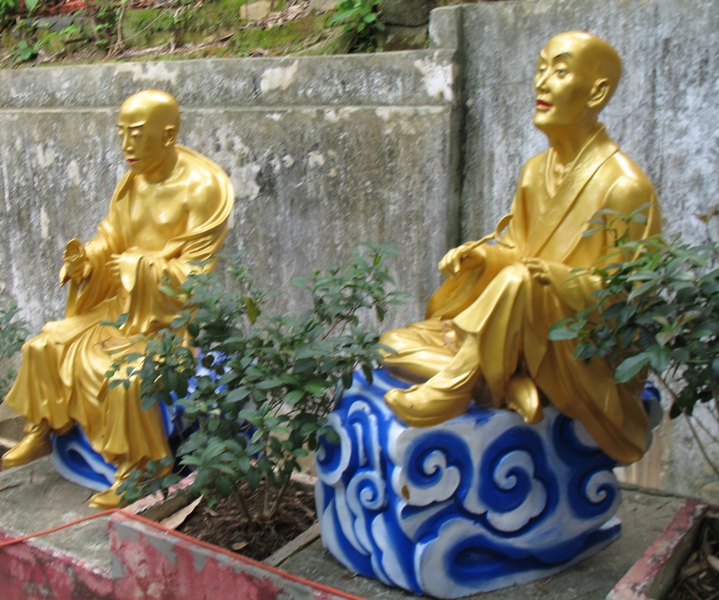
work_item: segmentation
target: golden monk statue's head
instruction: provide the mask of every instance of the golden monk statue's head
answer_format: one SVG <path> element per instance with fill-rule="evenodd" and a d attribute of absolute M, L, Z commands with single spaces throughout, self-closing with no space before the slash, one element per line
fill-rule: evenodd
<path fill-rule="evenodd" d="M 174 148 L 179 128 L 179 108 L 175 99 L 169 94 L 156 90 L 145 90 L 130 96 L 121 106 L 118 122 L 118 132 L 122 140 L 122 151 L 130 169 L 136 175 L 143 175 L 149 179 L 163 179 L 174 167 L 176 156 Z"/>
<path fill-rule="evenodd" d="M 553 37 L 540 52 L 535 79 L 536 105 L 534 125 L 549 135 L 563 132 L 570 135 L 577 129 L 592 129 L 597 122 L 599 114 L 609 101 L 617 86 L 621 75 L 621 60 L 614 48 L 602 39 L 583 31 L 569 31 Z"/>

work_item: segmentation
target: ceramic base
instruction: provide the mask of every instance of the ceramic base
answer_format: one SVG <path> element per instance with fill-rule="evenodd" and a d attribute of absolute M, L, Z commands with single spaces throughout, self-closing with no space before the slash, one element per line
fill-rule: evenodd
<path fill-rule="evenodd" d="M 371 386 L 359 372 L 331 415 L 328 424 L 339 434 L 339 446 L 323 441 L 316 455 L 317 474 L 316 497 L 323 542 L 331 554 L 351 571 L 418 593 L 443 598 L 454 598 L 547 577 L 600 551 L 620 535 L 621 523 L 613 517 L 621 501 L 617 480 L 611 470 L 618 464 L 600 450 L 582 425 L 548 406 L 542 423 L 529 426 L 513 411 L 472 406 L 468 413 L 431 428 L 406 427 L 386 406 L 382 398 L 388 389 L 409 386 L 378 369 Z M 658 394 L 645 394 L 645 404 L 655 419 L 659 409 Z"/>

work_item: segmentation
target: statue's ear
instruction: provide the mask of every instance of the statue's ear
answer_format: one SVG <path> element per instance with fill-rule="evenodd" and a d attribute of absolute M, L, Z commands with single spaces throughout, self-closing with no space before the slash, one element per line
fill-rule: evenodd
<path fill-rule="evenodd" d="M 173 125 L 167 125 L 164 129 L 163 138 L 163 142 L 166 147 L 174 145 L 177 139 L 177 127 Z"/>
<path fill-rule="evenodd" d="M 611 89 L 608 79 L 598 79 L 595 83 L 590 93 L 589 99 L 587 104 L 590 109 L 603 107 L 607 100 Z"/>

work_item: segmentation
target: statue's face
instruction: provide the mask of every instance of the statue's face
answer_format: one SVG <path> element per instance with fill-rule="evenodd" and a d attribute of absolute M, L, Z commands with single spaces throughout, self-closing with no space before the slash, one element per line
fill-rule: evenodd
<path fill-rule="evenodd" d="M 135 174 L 149 174 L 160 167 L 167 156 L 169 148 L 164 120 L 158 116 L 151 106 L 137 102 L 126 102 L 121 108 L 118 123 L 118 132 L 121 138 L 123 155 L 131 171 Z"/>
<path fill-rule="evenodd" d="M 588 102 L 596 80 L 593 64 L 587 59 L 591 50 L 590 43 L 578 35 L 564 34 L 551 39 L 540 53 L 535 76 L 536 105 L 534 123 L 539 128 L 576 126 L 587 114 Z"/>

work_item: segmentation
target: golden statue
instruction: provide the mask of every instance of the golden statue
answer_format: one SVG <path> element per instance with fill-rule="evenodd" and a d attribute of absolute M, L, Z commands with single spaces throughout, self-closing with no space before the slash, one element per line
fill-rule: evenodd
<path fill-rule="evenodd" d="M 25 464 L 51 452 L 50 432 L 62 433 L 79 423 L 95 451 L 117 467 L 115 485 L 91 497 L 90 506 L 102 508 L 118 506 L 117 488 L 132 468 L 141 468 L 149 461 L 171 456 L 158 405 L 144 412 L 139 402 L 139 382 L 135 377 L 128 388 L 122 385 L 110 387 L 105 375 L 120 353 L 144 351 L 143 336 L 167 327 L 180 308 L 179 302 L 158 289 L 165 277 L 178 287 L 203 260 L 208 270 L 214 267 L 213 258 L 222 246 L 234 197 L 231 181 L 218 165 L 191 150 L 175 144 L 179 126 L 179 108 L 174 98 L 164 92 L 149 90 L 130 96 L 120 108 L 118 131 L 129 170 L 120 181 L 111 200 L 108 216 L 100 223 L 96 237 L 84 244 L 75 239 L 68 242 L 60 275 L 61 284 L 69 283 L 66 319 L 45 324 L 40 334 L 23 345 L 22 360 L 16 381 L 4 402 L 26 418 L 25 437 L 2 457 L 3 469 Z M 128 321 L 120 328 L 101 324 L 105 321 L 114 322 L 125 313 Z"/>
<path fill-rule="evenodd" d="M 580 420 L 603 450 L 617 461 L 630 463 L 644 455 L 647 436 L 647 418 L 638 397 L 639 385 L 616 385 L 610 365 L 596 359 L 588 363 L 573 358 L 573 341 L 548 342 L 549 326 L 588 306 L 599 281 L 590 275 L 574 276 L 571 269 L 593 267 L 615 240 L 609 232 L 583 236 L 594 214 L 606 208 L 627 215 L 646 204 L 647 225 L 631 222 L 628 238 L 638 240 L 660 231 L 660 218 L 652 185 L 640 168 L 629 159 L 608 136 L 598 118 L 617 86 L 621 72 L 621 60 L 610 44 L 586 32 L 566 32 L 551 39 L 539 55 L 534 83 L 537 98 L 533 123 L 548 137 L 550 149 L 530 159 L 524 166 L 511 210 L 500 222 L 494 234 L 449 251 L 438 266 L 447 279 L 430 300 L 424 321 L 385 333 L 380 341 L 398 352 L 385 357 L 386 368 L 403 379 L 421 383 L 406 390 L 389 390 L 384 399 L 400 419 L 413 426 L 432 426 L 466 411 L 473 397 L 495 406 L 504 405 L 520 413 L 528 424 L 542 420 L 541 394 L 566 416 Z"/>

